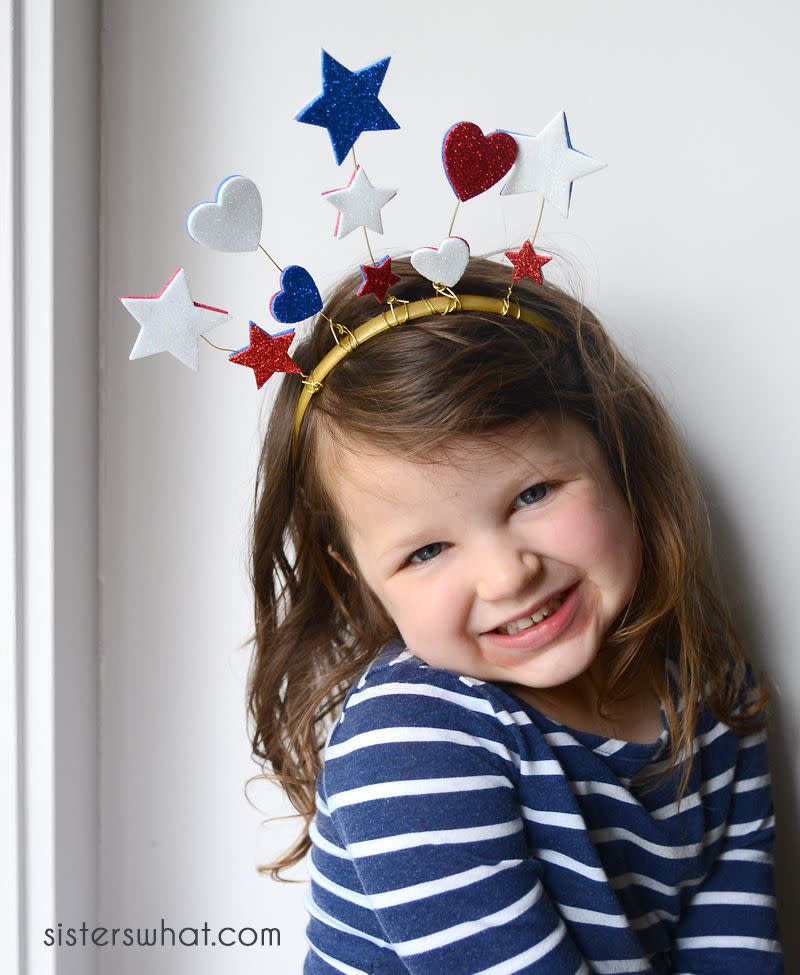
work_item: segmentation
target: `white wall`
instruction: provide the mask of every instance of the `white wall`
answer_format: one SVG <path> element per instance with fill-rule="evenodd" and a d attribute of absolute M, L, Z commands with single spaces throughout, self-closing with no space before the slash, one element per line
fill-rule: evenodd
<path fill-rule="evenodd" d="M 246 576 L 245 532 L 268 387 L 257 393 L 252 375 L 206 345 L 197 375 L 167 355 L 129 362 L 138 327 L 114 296 L 155 293 L 178 265 L 185 267 L 195 300 L 230 309 L 234 318 L 210 337 L 231 349 L 246 344 L 248 318 L 272 328 L 267 306 L 277 275 L 261 255 L 225 255 L 201 249 L 184 232 L 183 217 L 230 173 L 246 173 L 259 183 L 265 203 L 263 242 L 280 263 L 304 263 L 324 287 L 365 256 L 359 235 L 333 240 L 334 211 L 318 194 L 348 181 L 348 164 L 337 170 L 325 131 L 292 120 L 318 90 L 321 46 L 353 69 L 392 54 L 382 97 L 402 131 L 363 135 L 356 148 L 373 182 L 401 189 L 384 213 L 385 237 L 375 252 L 437 243 L 446 233 L 454 199 L 441 171 L 440 140 L 450 123 L 469 118 L 484 127 L 537 132 L 559 109 L 566 109 L 575 146 L 609 163 L 608 169 L 576 183 L 568 222 L 548 207 L 538 243 L 570 252 L 584 280 L 587 300 L 660 388 L 684 431 L 709 493 L 716 542 L 736 614 L 757 662 L 770 670 L 778 689 L 771 750 L 778 821 L 778 875 L 789 970 L 800 963 L 800 939 L 789 923 L 791 880 L 800 863 L 796 838 L 800 672 L 795 649 L 798 460 L 795 370 L 800 344 L 793 305 L 798 205 L 796 111 L 798 14 L 788 1 L 643 4 L 639 0 L 485 3 L 443 0 L 435 4 L 267 3 L 256 0 L 105 0 L 102 26 L 103 220 L 104 283 L 101 304 L 101 906 L 108 923 L 272 925 L 281 929 L 281 948 L 104 952 L 100 972 L 299 972 L 305 951 L 304 886 L 287 887 L 256 876 L 256 863 L 285 849 L 294 831 L 290 822 L 259 831 L 259 817 L 242 798 L 243 783 L 252 772 L 244 730 L 244 678 L 251 611 Z M 479 252 L 517 243 L 529 233 L 537 212 L 534 198 L 487 195 L 462 206 L 455 228 Z M 273 815 L 291 811 L 272 789 L 261 790 L 262 807 Z"/>

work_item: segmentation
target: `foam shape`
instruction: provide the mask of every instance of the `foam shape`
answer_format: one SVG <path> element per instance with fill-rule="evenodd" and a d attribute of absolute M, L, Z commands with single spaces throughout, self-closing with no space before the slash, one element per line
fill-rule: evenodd
<path fill-rule="evenodd" d="M 398 129 L 399 125 L 377 98 L 390 60 L 389 56 L 356 72 L 352 72 L 322 50 L 322 93 L 297 114 L 296 119 L 301 122 L 321 126 L 328 130 L 337 164 L 341 164 L 363 131 Z"/>
<path fill-rule="evenodd" d="M 262 329 L 255 322 L 249 321 L 249 344 L 229 355 L 229 361 L 252 369 L 258 390 L 276 373 L 303 373 L 288 353 L 288 349 L 296 335 L 295 329 L 288 329 L 273 335 Z"/>
<path fill-rule="evenodd" d="M 323 197 L 339 211 L 334 234 L 337 238 L 342 238 L 358 227 L 365 227 L 377 233 L 383 234 L 381 210 L 396 194 L 398 190 L 372 186 L 362 166 L 357 166 L 347 187 L 323 192 Z"/>
<path fill-rule="evenodd" d="M 227 252 L 255 251 L 259 247 L 262 225 L 262 202 L 260 194 L 254 182 L 246 177 L 239 175 L 228 176 L 219 186 L 215 201 L 202 203 L 192 209 L 187 216 L 187 229 L 190 236 L 199 243 L 212 249 Z"/>
<path fill-rule="evenodd" d="M 471 122 L 463 121 L 453 125 L 445 135 L 442 147 L 442 156 L 446 175 L 458 199 L 463 202 L 483 193 L 502 179 L 513 166 L 518 151 L 516 142 L 512 135 L 502 131 L 496 131 L 484 136 L 479 126 Z"/>
<path fill-rule="evenodd" d="M 537 136 L 509 132 L 516 141 L 519 150 L 515 164 L 501 191 L 501 195 L 538 192 L 566 218 L 569 213 L 573 181 L 604 168 L 607 164 L 591 157 L 572 147 L 566 115 L 563 111 L 556 115 Z"/>
<path fill-rule="evenodd" d="M 362 284 L 356 292 L 356 296 L 363 296 L 372 293 L 380 303 L 385 302 L 387 293 L 392 286 L 402 279 L 391 270 L 391 259 L 388 255 L 373 265 L 362 264 L 360 267 L 362 275 Z"/>
<path fill-rule="evenodd" d="M 199 342 L 200 336 L 230 318 L 227 311 L 194 302 L 190 294 L 184 271 L 178 268 L 159 293 L 151 296 L 121 296 L 119 300 L 140 324 L 140 332 L 130 354 L 131 360 L 167 351 L 191 368 L 197 371 L 199 367 Z"/>
<path fill-rule="evenodd" d="M 552 257 L 536 253 L 530 240 L 526 239 L 522 245 L 517 251 L 511 250 L 505 252 L 505 256 L 511 261 L 513 268 L 512 283 L 527 276 L 537 284 L 543 284 L 544 280 L 542 272 L 542 267 L 551 261 Z"/>
<path fill-rule="evenodd" d="M 468 242 L 464 238 L 451 236 L 444 240 L 438 248 L 428 247 L 419 248 L 412 253 L 410 260 L 413 267 L 424 277 L 432 281 L 452 288 L 462 277 L 469 261 L 470 251 Z"/>
<path fill-rule="evenodd" d="M 306 319 L 322 310 L 323 305 L 319 291 L 309 272 L 303 267 L 295 265 L 285 267 L 281 275 L 281 290 L 274 294 L 270 301 L 270 312 L 276 320 L 283 323 L 295 323 Z"/>

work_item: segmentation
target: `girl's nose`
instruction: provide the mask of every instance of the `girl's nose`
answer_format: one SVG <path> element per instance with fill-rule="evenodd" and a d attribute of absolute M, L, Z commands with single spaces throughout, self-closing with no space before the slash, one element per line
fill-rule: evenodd
<path fill-rule="evenodd" d="M 527 548 L 509 542 L 500 538 L 499 542 L 475 548 L 475 568 L 476 592 L 479 599 L 485 602 L 495 602 L 508 599 L 513 600 L 530 591 L 532 581 L 541 570 L 541 561 L 538 555 Z"/>

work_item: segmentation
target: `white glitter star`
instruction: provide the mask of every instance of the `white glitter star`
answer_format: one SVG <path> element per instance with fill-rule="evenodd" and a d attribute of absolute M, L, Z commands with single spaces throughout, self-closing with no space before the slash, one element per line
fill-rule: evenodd
<path fill-rule="evenodd" d="M 572 148 L 565 113 L 560 111 L 537 136 L 510 133 L 518 144 L 518 156 L 508 178 L 501 191 L 501 195 L 538 192 L 566 218 L 569 212 L 572 184 L 574 180 L 602 169 L 606 164 Z"/>
<path fill-rule="evenodd" d="M 362 167 L 358 166 L 347 187 L 323 193 L 324 198 L 339 210 L 339 215 L 334 233 L 337 238 L 342 238 L 353 230 L 363 226 L 378 233 L 383 233 L 381 210 L 396 194 L 398 190 L 378 187 L 373 187 Z"/>
<path fill-rule="evenodd" d="M 119 299 L 142 327 L 130 355 L 131 360 L 165 351 L 169 352 L 186 365 L 197 371 L 199 364 L 199 337 L 231 317 L 223 310 L 195 303 L 190 294 L 183 269 L 178 269 L 166 284 L 159 294 L 151 296 L 124 296 Z"/>

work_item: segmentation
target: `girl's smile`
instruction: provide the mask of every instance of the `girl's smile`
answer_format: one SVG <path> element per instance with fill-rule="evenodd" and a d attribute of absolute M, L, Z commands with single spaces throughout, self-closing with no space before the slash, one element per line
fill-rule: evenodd
<path fill-rule="evenodd" d="M 580 602 L 580 581 L 562 593 L 547 601 L 545 605 L 554 607 L 552 613 L 539 621 L 533 620 L 533 613 L 523 615 L 532 619 L 520 621 L 530 623 L 518 632 L 505 634 L 494 629 L 482 634 L 487 643 L 511 654 L 522 651 L 530 652 L 545 647 L 562 635 L 579 616 Z M 504 655 L 500 653 L 496 656 L 500 658 Z"/>
<path fill-rule="evenodd" d="M 532 424 L 517 424 L 500 436 L 464 439 L 440 461 L 417 464 L 383 451 L 341 451 L 323 468 L 333 472 L 330 490 L 341 515 L 359 573 L 395 623 L 409 650 L 431 666 L 452 670 L 479 679 L 553 690 L 565 700 L 591 703 L 597 695 L 593 681 L 603 663 L 597 658 L 609 628 L 625 609 L 635 590 L 641 567 L 640 547 L 629 509 L 613 479 L 598 443 L 577 418 L 546 418 Z M 511 632 L 497 632 L 509 624 Z"/>

